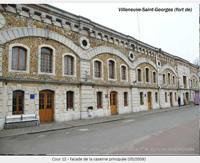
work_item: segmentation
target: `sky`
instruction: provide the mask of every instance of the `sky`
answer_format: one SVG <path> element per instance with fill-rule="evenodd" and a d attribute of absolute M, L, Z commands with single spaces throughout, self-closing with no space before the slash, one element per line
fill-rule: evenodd
<path fill-rule="evenodd" d="M 199 8 L 198 4 L 178 3 L 158 3 L 160 4 L 152 3 L 90 3 L 49 3 L 51 5 L 77 15 L 80 15 L 89 19 L 92 21 L 110 28 L 122 33 L 126 35 L 129 35 L 139 40 L 155 47 L 160 48 L 164 51 L 187 60 L 192 63 L 199 55 Z M 152 8 L 155 10 L 153 11 L 127 12 L 119 12 L 118 8 L 122 7 L 131 8 Z M 171 12 L 167 12 L 155 11 L 156 8 L 160 9 L 164 9 L 169 8 L 173 10 Z M 175 12 L 175 8 L 183 8 L 185 12 Z M 192 12 L 187 12 L 185 11 L 186 7 L 192 9 Z"/>

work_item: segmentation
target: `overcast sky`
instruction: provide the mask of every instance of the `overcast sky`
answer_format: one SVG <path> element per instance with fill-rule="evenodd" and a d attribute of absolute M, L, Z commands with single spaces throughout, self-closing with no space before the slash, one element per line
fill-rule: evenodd
<path fill-rule="evenodd" d="M 117 3 L 56 3 L 49 4 L 74 14 L 83 16 L 95 22 L 125 34 L 133 37 L 151 45 L 158 48 L 162 48 L 162 50 L 185 59 L 191 62 L 199 56 L 199 14 L 198 12 L 199 8 L 198 4 L 180 4 L 176 3 L 172 4 L 166 4 L 162 3 L 158 4 L 154 3 L 147 4 L 137 3 L 123 3 L 125 4 Z M 182 8 L 192 8 L 192 12 L 154 12 L 135 12 L 119 12 L 118 8 L 122 7 L 131 8 L 157 8 L 171 8 L 173 9 L 177 7 Z"/>

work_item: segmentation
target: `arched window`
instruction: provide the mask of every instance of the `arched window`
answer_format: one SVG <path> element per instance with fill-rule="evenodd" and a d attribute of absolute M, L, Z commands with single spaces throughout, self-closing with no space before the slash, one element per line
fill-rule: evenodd
<path fill-rule="evenodd" d="M 24 112 L 24 92 L 22 91 L 16 90 L 18 91 L 14 91 L 13 94 L 13 101 L 12 110 L 13 114 L 16 114 L 14 115 L 19 114 L 23 114 Z"/>
<path fill-rule="evenodd" d="M 153 72 L 153 83 L 156 83 L 156 72 Z"/>
<path fill-rule="evenodd" d="M 115 62 L 113 60 L 109 60 L 109 78 L 111 79 L 115 79 Z"/>
<path fill-rule="evenodd" d="M 137 69 L 138 82 L 142 82 L 142 73 L 141 69 Z"/>
<path fill-rule="evenodd" d="M 13 47 L 12 50 L 12 70 L 26 70 L 26 66 L 27 54 L 27 50 L 25 48 L 19 47 Z"/>
<path fill-rule="evenodd" d="M 44 48 L 41 48 L 41 56 L 40 67 L 40 71 L 43 72 L 48 73 L 52 73 L 52 49 L 46 47 L 42 47 Z"/>
<path fill-rule="evenodd" d="M 121 71 L 122 75 L 121 73 L 122 77 L 122 80 L 126 80 L 127 76 L 126 78 L 126 66 L 122 65 L 124 66 L 121 66 Z"/>
<path fill-rule="evenodd" d="M 149 77 L 150 79 L 149 72 L 149 68 L 145 68 L 145 72 L 146 80 L 147 83 L 150 82 Z"/>
<path fill-rule="evenodd" d="M 143 97 L 143 92 L 140 92 L 140 105 L 143 105 L 144 104 Z"/>
<path fill-rule="evenodd" d="M 175 85 L 175 76 L 173 76 L 173 85 Z"/>
<path fill-rule="evenodd" d="M 169 86 L 171 82 L 169 81 L 171 81 L 170 77 L 170 73 L 168 73 L 168 84 Z"/>
<path fill-rule="evenodd" d="M 100 61 L 94 61 L 94 68 L 95 78 L 101 78 L 102 76 L 102 71 L 101 73 L 102 65 Z"/>
<path fill-rule="evenodd" d="M 74 73 L 74 57 L 67 55 L 64 57 L 64 74 L 67 75 L 73 75 Z"/>
<path fill-rule="evenodd" d="M 67 94 L 67 101 L 66 102 L 67 106 L 67 110 L 70 109 L 74 109 L 74 92 L 72 91 L 68 91 Z"/>
<path fill-rule="evenodd" d="M 102 92 L 97 92 L 97 108 L 102 108 Z"/>
<path fill-rule="evenodd" d="M 165 84 L 165 74 L 163 74 L 163 84 Z"/>

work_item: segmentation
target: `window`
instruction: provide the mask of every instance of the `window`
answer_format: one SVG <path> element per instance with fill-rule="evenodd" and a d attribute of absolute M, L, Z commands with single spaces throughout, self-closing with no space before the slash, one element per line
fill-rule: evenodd
<path fill-rule="evenodd" d="M 167 104 L 167 92 L 165 92 L 165 101 Z"/>
<path fill-rule="evenodd" d="M 126 80 L 126 67 L 125 66 L 121 66 L 122 79 L 122 80 Z"/>
<path fill-rule="evenodd" d="M 163 74 L 163 84 L 165 84 L 165 74 Z"/>
<path fill-rule="evenodd" d="M 95 61 L 94 64 L 94 68 L 95 78 L 101 78 L 101 66 L 102 66 L 100 61 Z"/>
<path fill-rule="evenodd" d="M 149 68 L 145 68 L 146 81 L 147 82 L 149 82 Z"/>
<path fill-rule="evenodd" d="M 173 85 L 175 85 L 175 76 L 173 76 Z"/>
<path fill-rule="evenodd" d="M 138 82 L 142 82 L 142 74 L 141 69 L 137 69 Z"/>
<path fill-rule="evenodd" d="M 124 92 L 124 106 L 128 106 L 128 92 Z"/>
<path fill-rule="evenodd" d="M 159 93 L 155 92 L 155 101 L 157 104 L 158 100 L 158 94 Z"/>
<path fill-rule="evenodd" d="M 168 85 L 170 85 L 170 73 L 168 73 Z"/>
<path fill-rule="evenodd" d="M 42 72 L 51 73 L 52 71 L 52 50 L 49 48 L 43 47 L 45 48 L 41 48 L 41 56 L 40 67 L 40 71 Z"/>
<path fill-rule="evenodd" d="M 73 75 L 74 73 L 74 57 L 67 55 L 64 57 L 64 74 L 67 75 Z"/>
<path fill-rule="evenodd" d="M 153 72 L 153 83 L 156 83 L 156 72 Z"/>
<path fill-rule="evenodd" d="M 143 105 L 144 104 L 143 97 L 143 92 L 140 92 L 140 105 Z"/>
<path fill-rule="evenodd" d="M 110 79 L 114 79 L 115 77 L 115 62 L 111 60 L 109 60 L 109 77 Z"/>
<path fill-rule="evenodd" d="M 13 114 L 23 114 L 24 110 L 24 92 L 22 91 L 14 91 L 13 94 L 13 104 L 12 108 Z"/>
<path fill-rule="evenodd" d="M 195 79 L 193 79 L 193 87 L 195 87 Z M 192 81 L 191 80 L 191 82 L 192 82 Z M 191 85 L 191 87 L 192 87 L 192 86 Z"/>
<path fill-rule="evenodd" d="M 97 108 L 102 108 L 102 92 L 97 92 Z"/>
<path fill-rule="evenodd" d="M 183 87 L 186 88 L 186 80 L 187 82 L 186 76 L 183 76 Z"/>
<path fill-rule="evenodd" d="M 72 91 L 68 91 L 67 94 L 67 110 L 70 109 L 74 109 L 73 100 L 74 102 L 74 92 Z"/>
<path fill-rule="evenodd" d="M 13 47 L 12 50 L 12 70 L 26 70 L 26 62 L 27 50 L 25 48 L 19 47 Z"/>
<path fill-rule="evenodd" d="M 177 101 L 177 95 L 175 91 L 175 101 Z"/>

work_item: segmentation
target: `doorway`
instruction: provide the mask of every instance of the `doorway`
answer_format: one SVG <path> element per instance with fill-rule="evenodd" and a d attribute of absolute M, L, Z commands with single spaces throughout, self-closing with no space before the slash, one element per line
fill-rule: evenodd
<path fill-rule="evenodd" d="M 152 109 L 151 104 L 151 92 L 149 92 L 147 93 L 148 103 L 148 109 Z"/>
<path fill-rule="evenodd" d="M 40 91 L 39 94 L 39 112 L 40 120 L 41 124 L 43 122 L 49 122 L 53 121 L 54 105 L 54 92 L 52 91 L 47 90 L 43 91 Z"/>
<path fill-rule="evenodd" d="M 110 95 L 110 105 L 111 111 L 111 115 L 113 115 L 117 114 L 117 92 L 111 92 Z"/>

